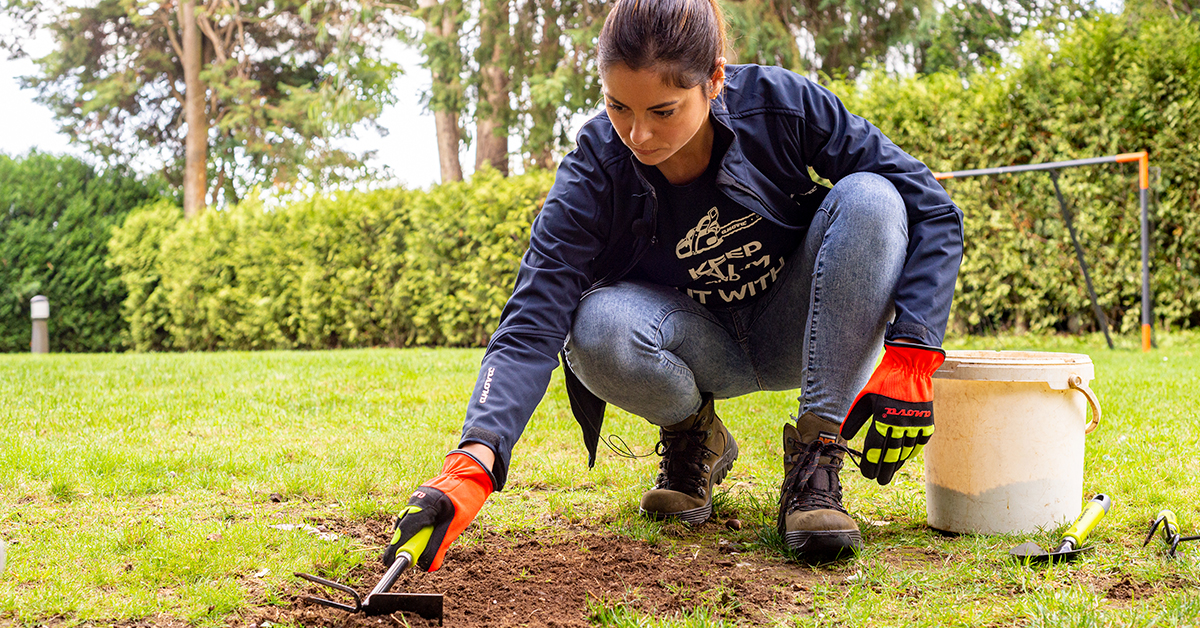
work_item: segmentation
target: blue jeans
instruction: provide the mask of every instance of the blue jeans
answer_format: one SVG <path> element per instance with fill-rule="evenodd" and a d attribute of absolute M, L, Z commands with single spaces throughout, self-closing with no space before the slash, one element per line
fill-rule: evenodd
<path fill-rule="evenodd" d="M 710 310 L 674 288 L 628 280 L 589 292 L 579 303 L 565 349 L 566 360 L 584 385 L 600 398 L 662 427 L 681 422 L 700 408 L 702 392 L 721 400 L 757 391 L 801 389 L 799 416 L 807 412 L 840 424 L 870 375 L 882 343 L 885 327 L 894 315 L 894 292 L 905 261 L 908 242 L 907 219 L 904 203 L 894 186 L 878 174 L 858 173 L 844 178 L 831 190 L 814 217 L 801 247 L 788 259 L 777 281 L 756 301 L 740 309 Z"/>

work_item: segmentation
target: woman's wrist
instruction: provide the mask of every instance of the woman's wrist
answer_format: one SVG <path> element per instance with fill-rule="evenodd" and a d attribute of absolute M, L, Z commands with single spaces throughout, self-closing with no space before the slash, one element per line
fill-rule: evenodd
<path fill-rule="evenodd" d="M 485 469 L 491 472 L 494 466 L 495 458 L 495 454 L 491 448 L 481 443 L 469 443 L 458 448 L 469 453 L 479 461 L 483 465 Z"/>

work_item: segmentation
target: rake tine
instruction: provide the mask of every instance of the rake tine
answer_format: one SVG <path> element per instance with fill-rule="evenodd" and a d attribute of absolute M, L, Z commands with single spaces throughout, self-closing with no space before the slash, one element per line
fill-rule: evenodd
<path fill-rule="evenodd" d="M 1184 542 L 1196 540 L 1200 540 L 1200 535 L 1183 537 L 1175 536 L 1171 545 L 1171 551 L 1170 553 L 1173 558 L 1178 558 L 1178 546 Z"/>
<path fill-rule="evenodd" d="M 302 600 L 353 613 L 361 612 L 362 606 L 361 598 L 355 590 L 345 585 L 313 575 L 305 573 L 295 573 L 294 575 L 307 581 L 346 593 L 353 597 L 355 605 L 351 606 L 346 604 L 322 598 L 318 598 L 310 596 L 301 596 Z"/>
<path fill-rule="evenodd" d="M 1166 519 L 1165 515 L 1161 515 L 1155 519 L 1152 523 L 1151 527 L 1143 544 L 1143 548 L 1144 547 L 1149 544 L 1158 528 Z"/>

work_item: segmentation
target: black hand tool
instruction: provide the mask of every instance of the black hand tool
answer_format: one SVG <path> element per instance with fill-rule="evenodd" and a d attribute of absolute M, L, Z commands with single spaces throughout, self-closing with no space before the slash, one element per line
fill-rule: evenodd
<path fill-rule="evenodd" d="M 397 612 L 412 613 L 427 619 L 435 619 L 442 625 L 444 596 L 440 594 L 393 593 L 389 592 L 402 572 L 414 562 L 429 541 L 433 528 L 429 527 L 418 533 L 397 551 L 396 558 L 375 587 L 364 598 L 349 586 L 306 573 L 296 573 L 296 577 L 348 594 L 353 599 L 353 605 L 317 597 L 301 596 L 305 601 L 353 613 L 362 613 L 368 616 L 388 615 Z"/>
<path fill-rule="evenodd" d="M 1159 527 L 1162 528 L 1164 541 L 1169 545 L 1168 555 L 1176 559 L 1181 555 L 1178 549 L 1179 543 L 1200 539 L 1200 535 L 1184 537 L 1180 535 L 1175 514 L 1170 509 L 1162 509 L 1152 524 L 1143 546 L 1146 547 Z"/>

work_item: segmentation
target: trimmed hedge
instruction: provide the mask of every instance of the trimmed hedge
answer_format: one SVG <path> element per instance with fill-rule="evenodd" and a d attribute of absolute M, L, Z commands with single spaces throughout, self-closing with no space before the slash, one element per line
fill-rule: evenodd
<path fill-rule="evenodd" d="M 54 156 L 34 151 L 16 158 L 0 154 L 0 352 L 29 352 L 31 329 L 29 301 L 34 295 L 43 294 L 50 300 L 50 347 L 52 351 L 99 352 L 118 350 L 123 348 L 121 306 L 127 294 L 115 271 L 106 265 L 110 230 L 121 222 L 132 209 L 160 197 L 161 187 L 141 181 L 124 168 L 111 167 L 100 172 L 73 156 Z"/>
<path fill-rule="evenodd" d="M 530 228 L 553 182 L 553 172 L 543 171 L 505 179 L 489 169 L 473 176 L 470 182 L 436 186 L 427 194 L 414 195 L 409 215 L 412 224 L 407 257 L 409 269 L 402 284 L 411 301 L 416 343 L 445 346 L 485 346 L 498 323 L 502 309 L 512 291 L 520 259 L 527 248 Z"/>
<path fill-rule="evenodd" d="M 1157 325 L 1191 327 L 1200 325 L 1200 158 L 1195 146 L 1200 134 L 1200 23 L 1163 16 L 1136 17 L 1101 14 L 1091 20 L 1078 20 L 1056 49 L 1031 41 L 1018 50 L 1017 62 L 966 78 L 945 74 L 905 80 L 878 78 L 864 87 L 841 83 L 833 85 L 848 105 L 938 172 L 1065 160 L 1149 150 L 1151 166 L 1162 173 L 1152 181 L 1151 268 L 1155 319 Z M 1085 284 L 1047 172 L 950 180 L 944 184 L 966 214 L 964 259 L 952 315 L 953 329 L 982 333 L 1003 329 L 1058 330 L 1095 329 Z M 1141 283 L 1138 178 L 1136 163 L 1061 170 L 1060 184 L 1073 213 L 1102 308 L 1115 328 L 1128 333 L 1139 327 Z"/>
<path fill-rule="evenodd" d="M 468 182 L 445 184 L 425 192 L 397 190 L 329 195 L 273 209 L 257 198 L 183 222 L 176 208 L 162 203 L 130 215 L 112 239 L 113 260 L 129 294 L 122 311 L 129 325 L 128 343 L 139 350 L 196 350 L 428 345 L 483 346 L 510 292 L 531 223 L 554 179 L 550 171 L 505 178 L 485 168 Z M 1147 150 L 1161 175 L 1153 180 L 1152 269 L 1156 319 L 1159 325 L 1200 326 L 1200 152 L 1200 24 L 1168 18 L 1101 15 L 1063 34 L 1056 49 L 1032 41 L 1017 50 L 1017 63 L 967 77 L 945 74 L 899 80 L 880 76 L 865 84 L 833 83 L 847 104 L 937 171 L 1064 160 Z M 946 185 L 965 213 L 966 248 L 951 319 L 952 330 L 988 334 L 1002 329 L 1055 330 L 1094 329 L 1089 299 L 1048 173 L 951 180 Z M 1061 171 L 1060 185 L 1071 206 L 1103 308 L 1118 331 L 1133 332 L 1140 323 L 1140 232 L 1136 166 L 1108 165 Z"/>
<path fill-rule="evenodd" d="M 527 246 L 528 230 L 552 181 L 552 174 L 542 172 L 505 179 L 489 169 L 476 174 L 470 182 L 444 184 L 424 193 L 400 189 L 336 193 L 272 209 L 256 196 L 224 211 L 212 210 L 185 222 L 175 208 L 160 204 L 131 215 L 112 237 L 113 260 L 130 295 L 122 310 L 129 323 L 129 342 L 137 350 L 304 349 L 425 344 L 464 346 L 485 344 L 511 288 L 520 255 Z"/>

